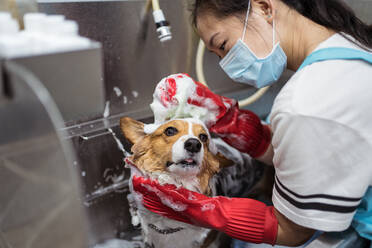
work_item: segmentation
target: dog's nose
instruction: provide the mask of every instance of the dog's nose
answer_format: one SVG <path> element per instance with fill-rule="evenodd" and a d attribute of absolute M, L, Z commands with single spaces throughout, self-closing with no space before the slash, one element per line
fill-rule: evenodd
<path fill-rule="evenodd" d="M 188 152 L 195 153 L 200 152 L 201 148 L 202 145 L 198 139 L 194 138 L 191 138 L 189 139 L 185 142 L 184 147 Z"/>

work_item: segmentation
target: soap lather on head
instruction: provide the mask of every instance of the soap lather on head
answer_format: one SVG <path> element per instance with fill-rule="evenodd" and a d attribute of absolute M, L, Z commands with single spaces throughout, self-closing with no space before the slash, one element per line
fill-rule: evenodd
<path fill-rule="evenodd" d="M 198 94 L 198 87 L 205 87 L 199 83 L 195 82 L 188 74 L 181 73 L 183 74 L 177 74 L 171 75 L 161 80 L 157 86 L 153 96 L 153 101 L 150 106 L 154 114 L 155 122 L 156 125 L 163 123 L 168 120 L 174 119 L 191 118 L 199 119 L 207 125 L 214 123 L 219 112 L 219 108 L 209 97 L 203 97 Z M 208 106 L 208 108 L 204 108 L 201 106 Z"/>

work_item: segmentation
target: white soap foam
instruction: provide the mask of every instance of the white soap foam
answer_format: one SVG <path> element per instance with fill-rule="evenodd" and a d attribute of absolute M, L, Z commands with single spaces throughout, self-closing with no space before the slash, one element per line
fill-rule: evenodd
<path fill-rule="evenodd" d="M 123 96 L 123 103 L 126 104 L 128 103 L 128 99 L 127 96 Z"/>
<path fill-rule="evenodd" d="M 122 95 L 122 91 L 120 89 L 120 87 L 119 89 L 116 85 L 113 89 L 117 97 L 120 97 Z"/>
<path fill-rule="evenodd" d="M 174 201 L 171 197 L 167 196 L 162 192 L 156 188 L 146 184 L 140 184 L 148 190 L 155 193 L 160 199 L 163 204 L 171 208 L 175 211 L 179 212 L 184 211 L 187 209 L 187 205 L 183 204 L 179 202 L 174 202 Z"/>
<path fill-rule="evenodd" d="M 136 91 L 132 91 L 132 94 L 134 98 L 137 98 L 139 95 L 140 94 Z"/>
<path fill-rule="evenodd" d="M 123 172 L 119 174 L 114 173 L 114 170 L 111 168 L 106 168 L 103 174 L 103 179 L 104 177 L 105 182 L 109 182 L 113 184 L 119 183 L 123 181 L 124 181 L 125 176 L 125 172 Z"/>
<path fill-rule="evenodd" d="M 110 101 L 106 101 L 105 107 L 103 115 L 104 118 L 108 118 L 110 114 Z"/>
<path fill-rule="evenodd" d="M 147 175 L 153 180 L 157 181 L 160 185 L 171 184 L 176 186 L 177 188 L 182 187 L 191 191 L 195 191 L 196 192 L 201 193 L 200 184 L 198 177 L 196 177 L 192 174 L 187 175 L 183 175 L 177 174 L 173 172 L 169 173 L 159 172 L 155 172 Z"/>
<path fill-rule="evenodd" d="M 144 126 L 144 130 L 145 134 L 150 134 L 155 132 L 161 125 L 159 124 L 145 124 Z"/>
<path fill-rule="evenodd" d="M 153 111 L 155 119 L 155 123 L 163 123 L 167 120 L 181 118 L 195 118 L 199 119 L 205 123 L 213 123 L 216 121 L 215 117 L 218 113 L 218 107 L 212 100 L 207 98 L 205 99 L 199 97 L 196 93 L 196 85 L 192 78 L 184 74 L 174 74 L 161 80 L 157 86 L 153 96 L 153 103 L 150 105 Z M 162 103 L 162 99 L 164 98 L 163 93 L 168 91 L 169 86 L 168 84 L 169 80 L 174 80 L 176 84 L 176 92 L 172 100 L 164 106 Z M 191 104 L 188 103 L 188 99 L 195 100 L 201 102 L 208 107 L 208 109 Z"/>

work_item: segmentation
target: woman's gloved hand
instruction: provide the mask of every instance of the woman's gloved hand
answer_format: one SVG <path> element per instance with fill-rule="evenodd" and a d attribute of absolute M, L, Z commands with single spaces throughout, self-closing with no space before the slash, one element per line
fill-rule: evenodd
<path fill-rule="evenodd" d="M 265 153 L 271 142 L 271 132 L 269 127 L 262 124 L 260 118 L 251 111 L 239 109 L 238 103 L 235 100 L 224 97 L 214 93 L 208 88 L 202 84 L 193 80 L 188 74 L 178 74 L 167 77 L 162 85 L 157 87 L 160 101 L 163 106 L 174 106 L 178 104 L 177 95 L 184 95 L 187 99 L 187 104 L 200 107 L 207 110 L 209 115 L 214 116 L 205 121 L 210 131 L 217 134 L 227 143 L 242 152 L 247 153 L 254 158 L 259 157 Z M 186 92 L 183 94 L 176 92 L 181 89 L 180 84 L 186 83 L 195 84 L 195 90 L 190 93 Z"/>
<path fill-rule="evenodd" d="M 278 223 L 273 211 L 273 207 L 268 207 L 264 204 L 255 200 L 242 198 L 210 197 L 182 188 L 177 188 L 173 185 L 161 185 L 155 181 L 141 177 L 133 177 L 133 187 L 136 192 L 142 194 L 143 198 L 143 204 L 148 210 L 169 218 L 179 221 L 207 228 L 215 229 L 225 233 L 234 238 L 249 242 L 275 244 L 277 235 Z"/>

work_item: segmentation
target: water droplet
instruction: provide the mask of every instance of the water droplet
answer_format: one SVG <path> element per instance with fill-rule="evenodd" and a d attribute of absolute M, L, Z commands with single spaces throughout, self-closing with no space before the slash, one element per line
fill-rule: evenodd
<path fill-rule="evenodd" d="M 119 89 L 116 85 L 113 89 L 117 97 L 120 97 L 122 95 L 122 91 L 120 89 L 120 87 Z"/>
<path fill-rule="evenodd" d="M 139 95 L 140 94 L 136 91 L 132 91 L 132 94 L 134 98 L 137 98 Z"/>

